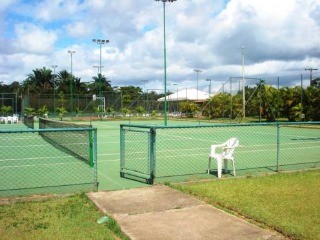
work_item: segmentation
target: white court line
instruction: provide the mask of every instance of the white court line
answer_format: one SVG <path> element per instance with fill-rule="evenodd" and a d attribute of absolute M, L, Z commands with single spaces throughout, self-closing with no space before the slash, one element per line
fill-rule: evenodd
<path fill-rule="evenodd" d="M 79 164 L 83 164 L 83 162 L 69 162 L 67 163 L 60 163 L 44 164 L 28 164 L 24 165 L 10 166 L 6 166 L 0 167 L 0 169 L 14 168 L 31 167 L 49 166 L 57 166 L 62 165 Z"/>
<path fill-rule="evenodd" d="M 18 161 L 34 160 L 50 159 L 54 159 L 59 158 L 59 159 L 68 158 L 76 158 L 73 156 L 58 156 L 54 157 L 44 157 L 28 158 L 14 158 L 10 159 L 0 160 L 0 162 Z"/>
<path fill-rule="evenodd" d="M 120 162 L 120 159 L 116 159 L 112 160 L 100 160 L 99 162 L 99 159 L 97 164 L 99 165 L 101 163 L 114 162 Z"/>

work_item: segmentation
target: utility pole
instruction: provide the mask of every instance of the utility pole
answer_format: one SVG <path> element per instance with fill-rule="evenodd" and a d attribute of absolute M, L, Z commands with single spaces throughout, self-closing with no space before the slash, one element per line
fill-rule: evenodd
<path fill-rule="evenodd" d="M 312 72 L 318 70 L 317 68 L 305 68 L 305 71 L 310 71 L 310 85 L 311 87 L 312 79 Z"/>

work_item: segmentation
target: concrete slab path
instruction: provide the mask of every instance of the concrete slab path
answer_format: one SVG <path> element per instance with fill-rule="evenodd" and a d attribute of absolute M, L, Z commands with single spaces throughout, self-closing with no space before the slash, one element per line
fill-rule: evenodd
<path fill-rule="evenodd" d="M 279 239 L 285 239 L 282 235 L 259 227 L 218 209 L 199 200 L 193 197 L 165 186 L 156 185 L 154 186 L 124 190 L 95 192 L 89 193 L 88 196 L 95 204 L 102 211 L 115 219 L 121 227 L 122 231 L 129 236 L 130 239 L 149 240 L 172 239 L 176 240 L 183 239 L 190 239 L 195 240 L 206 239 L 235 239 L 239 240 L 244 239 L 266 239 L 270 240 Z"/>

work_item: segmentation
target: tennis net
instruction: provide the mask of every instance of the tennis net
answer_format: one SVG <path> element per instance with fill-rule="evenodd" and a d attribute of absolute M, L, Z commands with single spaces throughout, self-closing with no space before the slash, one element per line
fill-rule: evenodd
<path fill-rule="evenodd" d="M 70 123 L 60 121 L 56 121 L 43 118 L 39 118 L 39 129 L 64 129 L 64 131 L 44 131 L 39 133 L 44 139 L 55 147 L 87 163 L 92 167 L 94 166 L 94 150 L 93 145 L 94 139 L 94 129 L 90 125 L 86 125 Z"/>

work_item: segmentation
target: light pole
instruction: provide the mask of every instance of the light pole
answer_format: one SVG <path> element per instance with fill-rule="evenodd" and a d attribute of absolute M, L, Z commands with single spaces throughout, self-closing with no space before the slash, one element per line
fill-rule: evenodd
<path fill-rule="evenodd" d="M 242 44 L 241 48 L 242 60 L 242 88 L 243 94 L 242 92 L 243 107 L 242 112 L 243 110 L 243 118 L 245 118 L 245 107 L 246 103 L 245 94 L 245 84 L 244 69 L 244 54 L 245 48 Z"/>
<path fill-rule="evenodd" d="M 108 41 L 110 40 L 102 39 L 92 39 L 92 41 L 100 46 L 100 53 L 99 68 L 98 67 L 99 71 L 99 75 L 98 73 L 99 81 L 99 94 L 98 92 L 99 97 L 102 97 L 102 93 L 101 90 L 102 86 L 101 81 L 101 76 L 102 60 L 102 45 L 103 45 L 110 42 Z"/>
<path fill-rule="evenodd" d="M 317 68 L 305 68 L 305 71 L 310 71 L 310 85 L 311 87 L 312 79 L 312 72 L 318 70 Z"/>
<path fill-rule="evenodd" d="M 178 93 L 178 84 L 174 84 L 172 85 L 176 86 L 177 102 L 177 112 L 179 112 L 179 106 L 178 102 L 179 98 Z"/>
<path fill-rule="evenodd" d="M 105 67 L 103 66 L 99 67 L 101 66 L 95 66 L 94 64 L 93 68 L 97 68 L 98 70 L 98 75 L 100 71 L 101 72 L 100 68 L 101 68 Z"/>
<path fill-rule="evenodd" d="M 197 77 L 196 81 L 197 79 L 197 88 L 196 86 L 197 92 L 197 102 L 198 100 L 198 81 L 199 73 L 202 71 L 198 69 L 194 69 L 195 73 L 196 72 Z"/>
<path fill-rule="evenodd" d="M 55 115 L 56 103 L 56 96 L 55 98 L 56 92 L 55 77 L 55 70 L 57 67 L 57 65 L 52 65 L 53 71 L 54 71 L 53 78 L 53 88 L 54 102 L 54 107 L 53 111 Z"/>
<path fill-rule="evenodd" d="M 156 0 L 154 1 L 159 1 L 163 2 L 163 27 L 164 51 L 164 99 L 164 125 L 167 126 L 167 89 L 167 81 L 166 64 L 166 26 L 165 22 L 166 24 L 165 18 L 166 20 L 165 9 L 165 3 L 168 2 L 173 2 L 177 0 Z"/>
<path fill-rule="evenodd" d="M 212 79 L 207 79 L 205 80 L 210 82 L 209 85 L 209 98 L 211 95 L 211 85 Z"/>
<path fill-rule="evenodd" d="M 73 89 L 72 82 L 73 84 L 72 66 L 73 68 L 72 63 L 72 59 L 73 59 L 72 57 L 75 52 L 74 50 L 68 50 L 68 53 L 70 53 L 71 59 L 71 69 L 70 73 L 71 71 L 70 82 L 70 113 L 74 112 L 73 111 Z"/>
<path fill-rule="evenodd" d="M 146 90 L 145 85 L 147 81 L 148 83 L 148 80 L 141 80 L 143 83 L 144 84 L 143 93 L 145 95 L 144 100 L 144 107 L 146 110 L 146 98 L 147 96 L 145 92 Z"/>

